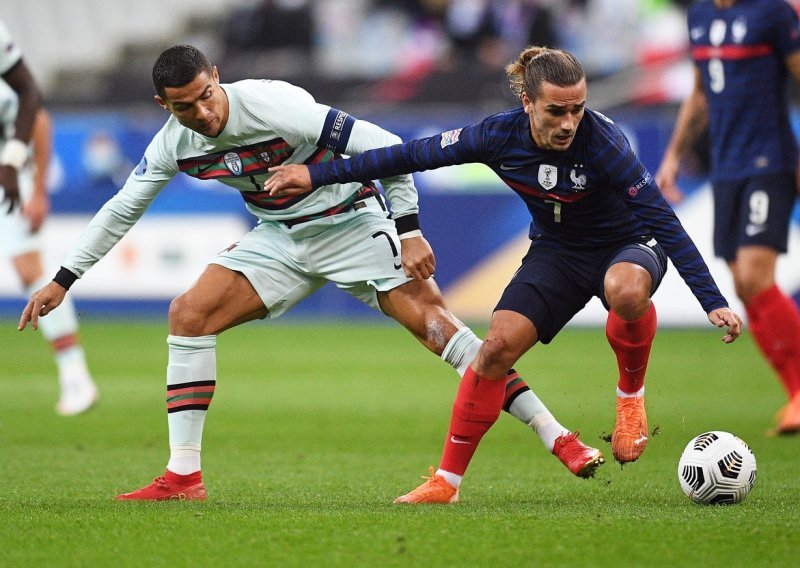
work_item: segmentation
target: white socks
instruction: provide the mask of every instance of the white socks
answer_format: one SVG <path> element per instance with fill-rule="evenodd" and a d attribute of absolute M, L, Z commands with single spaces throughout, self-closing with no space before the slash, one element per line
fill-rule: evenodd
<path fill-rule="evenodd" d="M 200 454 L 203 428 L 208 406 L 212 399 L 216 380 L 216 358 L 215 354 L 216 336 L 185 337 L 169 335 L 167 341 L 169 348 L 169 358 L 167 372 L 167 398 L 170 456 L 167 469 L 179 475 L 187 475 L 201 470 Z"/>

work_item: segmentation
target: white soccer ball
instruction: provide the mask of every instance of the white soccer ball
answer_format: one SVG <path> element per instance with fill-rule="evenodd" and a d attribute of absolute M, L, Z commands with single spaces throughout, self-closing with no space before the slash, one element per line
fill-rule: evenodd
<path fill-rule="evenodd" d="M 681 487 L 686 495 L 696 503 L 705 504 L 734 504 L 740 502 L 749 494 L 755 483 L 757 470 L 755 456 L 746 443 L 733 434 L 722 431 L 711 431 L 699 435 L 690 441 L 681 455 L 678 466 L 678 475 Z"/>

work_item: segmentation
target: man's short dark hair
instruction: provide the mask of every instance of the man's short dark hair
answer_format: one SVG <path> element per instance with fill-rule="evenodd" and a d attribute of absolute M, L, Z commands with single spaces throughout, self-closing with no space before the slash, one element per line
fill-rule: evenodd
<path fill-rule="evenodd" d="M 211 75 L 213 71 L 212 65 L 206 56 L 198 49 L 189 45 L 176 45 L 162 52 L 153 66 L 152 77 L 155 90 L 160 97 L 165 98 L 165 89 L 169 87 L 180 87 L 189 83 L 203 71 Z"/>

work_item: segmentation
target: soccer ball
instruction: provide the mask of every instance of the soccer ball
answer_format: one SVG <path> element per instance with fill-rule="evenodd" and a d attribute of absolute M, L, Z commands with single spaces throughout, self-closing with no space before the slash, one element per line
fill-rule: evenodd
<path fill-rule="evenodd" d="M 756 463 L 755 456 L 745 442 L 733 434 L 722 431 L 711 431 L 699 435 L 690 441 L 681 455 L 678 466 L 679 481 L 684 493 L 697 504 L 734 504 L 743 500 L 753 488 L 756 478 Z"/>

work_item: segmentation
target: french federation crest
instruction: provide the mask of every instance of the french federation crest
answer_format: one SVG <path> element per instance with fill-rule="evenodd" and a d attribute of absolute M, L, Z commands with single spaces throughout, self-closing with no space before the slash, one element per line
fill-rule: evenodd
<path fill-rule="evenodd" d="M 243 172 L 242 162 L 238 154 L 234 152 L 229 152 L 224 155 L 223 159 L 226 166 L 234 175 L 238 176 L 242 174 Z"/>
<path fill-rule="evenodd" d="M 441 148 L 444 148 L 457 142 L 458 142 L 461 130 L 461 128 L 452 130 L 441 133 L 441 139 L 440 144 Z"/>
<path fill-rule="evenodd" d="M 557 168 L 551 165 L 545 164 L 540 164 L 538 172 L 538 183 L 546 190 L 551 190 L 557 183 Z"/>

